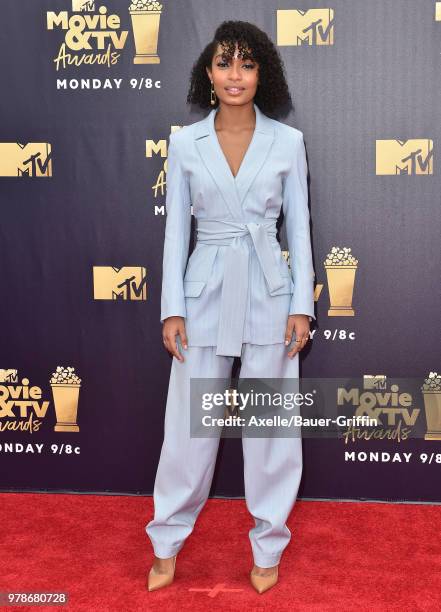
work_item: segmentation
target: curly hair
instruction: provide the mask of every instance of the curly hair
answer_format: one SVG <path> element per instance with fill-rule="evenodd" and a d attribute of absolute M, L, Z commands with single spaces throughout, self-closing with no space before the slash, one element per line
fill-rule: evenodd
<path fill-rule="evenodd" d="M 187 103 L 196 105 L 203 109 L 217 108 L 219 101 L 216 97 L 216 103 L 211 106 L 210 99 L 211 84 L 206 71 L 207 66 L 211 71 L 212 60 L 218 45 L 222 45 L 225 57 L 229 59 L 233 57 L 236 43 L 243 59 L 252 59 L 259 64 L 259 82 L 254 99 L 255 103 L 263 113 L 275 116 L 294 107 L 286 80 L 283 61 L 277 49 L 267 34 L 251 23 L 242 21 L 224 21 L 216 30 L 213 40 L 206 46 L 191 69 L 190 85 L 187 97 Z"/>

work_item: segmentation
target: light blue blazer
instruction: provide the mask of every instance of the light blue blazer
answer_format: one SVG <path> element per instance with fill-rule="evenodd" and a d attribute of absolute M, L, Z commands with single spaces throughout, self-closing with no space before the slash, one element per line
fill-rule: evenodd
<path fill-rule="evenodd" d="M 254 104 L 256 119 L 255 131 L 237 175 L 233 176 L 216 134 L 214 120 L 218 108 L 211 111 L 206 118 L 181 128 L 170 135 L 167 165 L 166 223 L 163 258 L 163 271 L 161 301 L 161 322 L 172 315 L 184 317 L 189 346 L 216 346 L 216 355 L 240 356 L 243 342 L 258 344 L 271 344 L 284 342 L 288 314 L 305 314 L 314 319 L 314 273 L 311 250 L 307 182 L 307 165 L 302 132 L 267 116 Z M 276 235 L 276 222 L 283 208 L 290 266 L 283 256 Z M 192 211 L 196 220 L 196 245 L 188 259 Z"/>

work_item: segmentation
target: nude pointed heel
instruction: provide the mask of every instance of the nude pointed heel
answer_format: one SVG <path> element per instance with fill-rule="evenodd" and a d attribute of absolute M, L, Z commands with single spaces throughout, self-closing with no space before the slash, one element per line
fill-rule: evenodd
<path fill-rule="evenodd" d="M 250 580 L 252 585 L 258 593 L 262 593 L 274 586 L 278 581 L 278 566 L 276 566 L 276 572 L 268 576 L 260 576 L 250 573 Z"/>
<path fill-rule="evenodd" d="M 148 577 L 148 590 L 153 591 L 167 586 L 173 583 L 176 563 L 176 559 L 177 555 L 173 556 L 173 571 L 166 573 L 156 573 L 153 566 L 151 568 Z"/>

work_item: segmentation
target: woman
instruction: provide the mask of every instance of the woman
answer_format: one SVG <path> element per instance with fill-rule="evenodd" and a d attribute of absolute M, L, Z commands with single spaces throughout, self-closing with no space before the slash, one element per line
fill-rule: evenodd
<path fill-rule="evenodd" d="M 173 356 L 165 416 L 165 433 L 154 488 L 155 518 L 145 526 L 156 556 L 147 581 L 151 591 L 172 583 L 177 556 L 209 494 L 220 438 L 189 436 L 190 378 L 229 379 L 235 355 L 241 357 L 240 378 L 298 379 L 298 354 L 308 342 L 310 321 L 314 317 L 314 275 L 310 241 L 306 159 L 302 132 L 267 116 L 291 101 L 279 54 L 265 33 L 247 22 L 231 21 L 222 23 L 193 68 L 188 102 L 212 109 L 208 116 L 171 134 L 168 155 L 165 244 L 164 249 L 161 312 L 164 345 Z M 250 575 L 251 583 L 260 594 L 275 584 L 278 578 L 278 564 L 292 534 L 285 523 L 295 502 L 302 471 L 301 436 L 273 438 L 242 437 L 246 504 L 256 523 L 249 533 L 254 562 Z M 276 222 L 283 207 L 291 265 L 287 265 L 276 237 Z M 191 203 L 197 223 L 197 243 L 187 263 L 191 222 Z"/>

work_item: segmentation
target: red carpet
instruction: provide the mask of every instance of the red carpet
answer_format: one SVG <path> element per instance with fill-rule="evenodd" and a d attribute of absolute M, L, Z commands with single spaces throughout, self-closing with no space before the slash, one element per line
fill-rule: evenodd
<path fill-rule="evenodd" d="M 70 598 L 68 605 L 58 609 L 81 611 L 164 611 L 182 609 L 252 610 L 363 611 L 433 611 L 441 609 L 441 545 L 440 540 L 441 506 L 370 503 L 298 501 L 290 517 L 289 526 L 293 535 L 279 568 L 279 584 L 262 595 L 254 591 L 248 580 L 252 559 L 247 531 L 254 525 L 243 500 L 208 500 L 192 533 L 178 556 L 174 584 L 150 594 L 144 586 L 153 551 L 143 528 L 152 516 L 152 497 L 108 496 L 64 494 L 2 493 L 0 497 L 1 543 L 0 591 L 67 591 Z M 10 610 L 55 610 L 47 606 L 6 608 Z"/>

